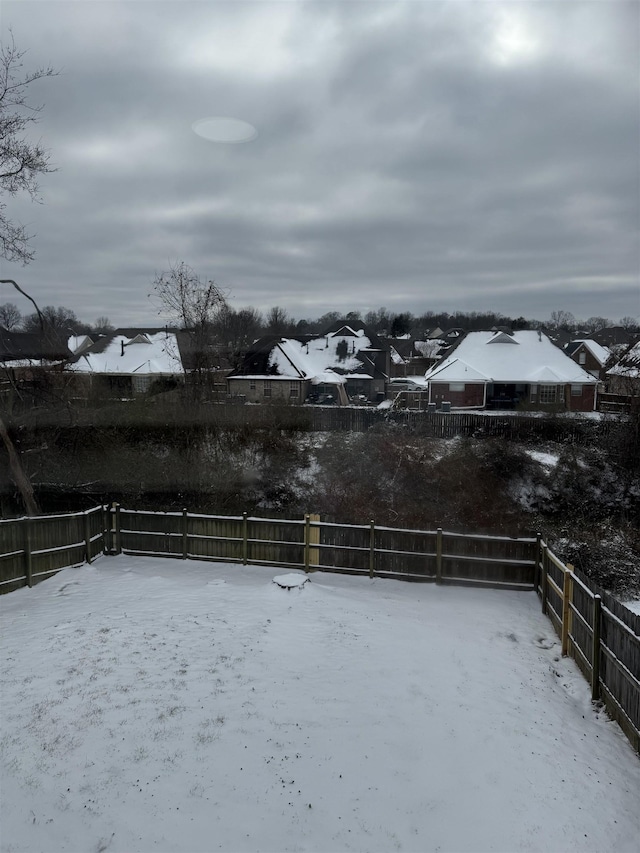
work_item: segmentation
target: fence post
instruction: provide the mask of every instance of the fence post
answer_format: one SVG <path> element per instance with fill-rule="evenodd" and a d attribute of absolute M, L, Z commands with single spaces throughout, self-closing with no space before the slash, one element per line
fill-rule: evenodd
<path fill-rule="evenodd" d="M 23 519 L 24 531 L 24 547 L 25 569 L 27 587 L 32 588 L 32 564 L 31 541 L 31 520 L 28 516 Z"/>
<path fill-rule="evenodd" d="M 369 566 L 369 570 L 370 578 L 373 578 L 375 573 L 375 521 L 371 519 L 370 524 L 370 543 Z"/>
<path fill-rule="evenodd" d="M 542 575 L 541 580 L 541 598 L 542 614 L 547 615 L 548 582 L 548 546 L 545 544 L 542 545 L 541 566 L 541 571 Z"/>
<path fill-rule="evenodd" d="M 310 515 L 305 513 L 304 519 L 305 523 L 304 530 L 304 568 L 305 572 L 309 573 L 309 562 L 310 540 Z"/>
<path fill-rule="evenodd" d="M 121 539 L 120 516 L 120 506 L 118 502 L 112 502 L 112 509 L 113 518 L 112 523 L 112 540 L 114 547 L 114 554 L 121 554 Z"/>
<path fill-rule="evenodd" d="M 316 525 L 317 526 L 310 526 L 309 537 L 310 535 L 310 546 L 318 546 L 320 543 L 320 527 Z M 310 566 L 319 566 L 320 562 L 320 551 L 318 547 L 310 547 L 310 552 L 309 556 Z M 310 516 L 310 521 L 313 525 L 314 522 L 319 523 L 320 521 L 320 515 L 311 513 Z"/>
<path fill-rule="evenodd" d="M 183 508 L 182 513 L 182 559 L 186 560 L 188 555 L 188 513 L 186 508 Z"/>
<path fill-rule="evenodd" d="M 436 583 L 438 584 L 442 583 L 442 563 L 443 541 L 443 533 L 442 528 L 437 528 L 436 539 Z"/>
<path fill-rule="evenodd" d="M 600 643 L 601 621 L 601 595 L 595 594 L 593 604 L 593 630 L 592 637 L 593 641 L 592 648 L 592 700 L 598 700 L 600 697 L 599 673 L 600 669 Z"/>
<path fill-rule="evenodd" d="M 242 564 L 247 566 L 248 558 L 248 521 L 247 512 L 245 511 L 242 516 L 243 521 L 242 530 Z"/>
<path fill-rule="evenodd" d="M 101 516 L 102 520 L 102 549 L 104 554 L 110 553 L 112 549 L 110 533 L 109 510 L 108 505 L 104 504 L 103 503 Z"/>
<path fill-rule="evenodd" d="M 534 573 L 534 589 L 537 594 L 540 583 L 540 570 L 541 550 L 542 534 L 537 532 L 536 537 L 535 564 Z"/>
<path fill-rule="evenodd" d="M 91 536 L 90 529 L 89 516 L 87 511 L 85 511 L 84 516 L 84 538 L 85 542 L 86 562 L 90 565 L 92 561 L 91 554 Z"/>
<path fill-rule="evenodd" d="M 567 564 L 564 574 L 563 583 L 563 597 L 562 620 L 562 655 L 567 657 L 568 653 L 569 635 L 570 631 L 571 613 L 570 605 L 572 600 L 573 576 L 573 565 Z"/>

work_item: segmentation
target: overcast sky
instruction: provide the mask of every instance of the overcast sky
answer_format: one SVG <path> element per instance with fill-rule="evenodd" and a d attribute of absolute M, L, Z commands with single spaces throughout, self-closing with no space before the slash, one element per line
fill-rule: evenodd
<path fill-rule="evenodd" d="M 297 318 L 316 317 L 329 310 L 492 311 L 545 320 L 556 310 L 571 311 L 577 318 L 640 316 L 640 3 L 614 0 L 535 2 L 353 2 L 349 0 L 310 2 L 160 2 L 153 0 L 130 2 L 1 0 L 2 41 L 11 26 L 17 46 L 27 49 L 25 69 L 51 63 L 60 75 L 33 85 L 33 102 L 45 104 L 37 130 L 58 171 L 41 179 L 42 205 L 12 200 L 10 210 L 35 233 L 36 259 L 27 267 L 0 261 L 2 278 L 15 278 L 40 304 L 67 305 L 88 323 L 105 314 L 117 325 L 154 324 L 160 318 L 148 295 L 154 276 L 181 259 L 228 291 L 233 307 L 281 305 Z M 208 117 L 233 117 L 253 124 L 258 135 L 243 143 L 213 142 L 194 133 L 193 123 Z M 16 293 L 6 289 L 0 297 L 29 310 Z"/>

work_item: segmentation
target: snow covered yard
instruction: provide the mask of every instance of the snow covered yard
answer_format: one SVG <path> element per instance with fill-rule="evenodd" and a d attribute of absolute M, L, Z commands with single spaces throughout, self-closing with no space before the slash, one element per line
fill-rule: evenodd
<path fill-rule="evenodd" d="M 272 582 L 282 569 L 106 556 L 90 566 L 65 570 L 43 584 L 0 597 L 2 624 L 1 850 L 99 853 L 121 851 L 570 851 L 636 850 L 640 833 L 640 762 L 615 724 L 591 707 L 589 688 L 572 661 L 560 658 L 558 642 L 533 593 L 443 587 L 315 573 L 301 588 L 284 589 Z"/>

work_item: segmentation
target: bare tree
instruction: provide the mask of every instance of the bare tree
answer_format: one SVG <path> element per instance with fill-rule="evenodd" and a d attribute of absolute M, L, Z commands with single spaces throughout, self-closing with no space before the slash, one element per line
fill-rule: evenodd
<path fill-rule="evenodd" d="M 587 319 L 584 324 L 584 328 L 590 332 L 593 333 L 604 329 L 611 325 L 611 323 L 608 319 L 603 317 L 594 316 Z"/>
<path fill-rule="evenodd" d="M 549 324 L 553 329 L 563 329 L 567 331 L 572 331 L 575 329 L 576 321 L 574 315 L 570 312 L 562 310 L 559 310 L 551 312 Z"/>
<path fill-rule="evenodd" d="M 26 316 L 23 321 L 23 327 L 25 331 L 39 331 L 44 323 L 44 331 L 58 333 L 62 335 L 76 334 L 84 332 L 88 327 L 80 321 L 73 310 L 62 306 L 46 306 L 38 313 L 34 313 Z"/>
<path fill-rule="evenodd" d="M 0 305 L 0 326 L 9 331 L 13 330 L 19 327 L 22 319 L 22 314 L 14 303 L 8 302 Z"/>
<path fill-rule="evenodd" d="M 627 331 L 636 331 L 640 330 L 640 317 L 625 316 L 620 319 L 620 325 Z"/>
<path fill-rule="evenodd" d="M 9 462 L 9 468 L 13 480 L 19 491 L 28 515 L 36 515 L 40 510 L 30 481 L 23 468 L 21 458 L 6 424 L 4 398 L 0 404 L 0 439 L 6 450 Z M 44 330 L 41 312 L 35 300 L 27 293 L 13 279 L 1 279 L 0 284 L 11 284 L 15 289 L 32 303 L 36 310 L 36 315 L 40 320 L 39 327 L 42 334 Z M 18 308 L 13 307 L 17 312 Z"/>
<path fill-rule="evenodd" d="M 227 305 L 220 311 L 216 320 L 213 325 L 215 336 L 224 359 L 234 368 L 238 366 L 244 354 L 253 341 L 260 335 L 262 324 L 262 318 L 259 312 L 253 308 L 244 308 L 237 311 Z"/>
<path fill-rule="evenodd" d="M 104 335 L 110 332 L 114 331 L 114 326 L 112 325 L 108 316 L 101 316 L 96 319 L 91 331 L 98 334 Z"/>
<path fill-rule="evenodd" d="M 39 201 L 38 177 L 53 170 L 49 163 L 49 154 L 40 144 L 31 142 L 26 135 L 31 124 L 37 122 L 42 106 L 31 106 L 26 99 L 29 85 L 40 79 L 55 76 L 56 72 L 50 67 L 41 67 L 31 72 L 24 72 L 22 60 L 26 52 L 18 50 L 10 32 L 9 43 L 0 47 L 0 196 L 14 196 L 25 191 L 35 201 Z M 0 257 L 10 261 L 18 261 L 25 264 L 34 258 L 34 252 L 29 246 L 30 236 L 22 224 L 12 221 L 7 212 L 7 204 L 0 200 Z"/>
<path fill-rule="evenodd" d="M 155 296 L 161 304 L 165 312 L 169 312 L 184 329 L 193 330 L 206 328 L 210 326 L 226 304 L 225 294 L 212 279 L 204 283 L 189 265 L 181 261 L 171 266 L 169 270 L 157 275 L 152 285 Z"/>
<path fill-rule="evenodd" d="M 190 372 L 192 383 L 196 389 L 203 389 L 208 383 L 211 369 L 216 366 L 217 356 L 214 350 L 212 330 L 217 319 L 227 305 L 225 295 L 213 280 L 203 281 L 189 265 L 181 261 L 171 266 L 169 270 L 157 275 L 152 285 L 152 294 L 164 309 L 161 313 L 169 313 L 180 326 L 190 334 Z"/>
<path fill-rule="evenodd" d="M 269 334 L 280 335 L 288 331 L 292 323 L 292 320 L 287 313 L 286 310 L 279 306 L 274 306 L 268 311 L 266 318 L 266 327 Z"/>

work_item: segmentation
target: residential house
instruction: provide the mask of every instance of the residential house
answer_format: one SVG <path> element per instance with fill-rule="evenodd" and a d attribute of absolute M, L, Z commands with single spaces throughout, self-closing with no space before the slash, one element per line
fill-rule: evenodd
<path fill-rule="evenodd" d="M 65 366 L 71 354 L 64 340 L 55 331 L 45 328 L 44 332 L 13 332 L 0 327 L 0 391 L 5 399 L 14 399 L 14 393 L 19 390 L 19 398 L 23 407 L 33 405 L 48 395 L 52 388 L 58 387 Z"/>
<path fill-rule="evenodd" d="M 398 378 L 418 376 L 422 378 L 427 369 L 436 363 L 442 351 L 442 340 L 417 340 L 409 338 L 393 339 L 382 339 L 383 343 L 390 351 L 390 378 Z"/>
<path fill-rule="evenodd" d="M 64 339 L 52 330 L 46 328 L 44 332 L 22 332 L 8 331 L 0 326 L 0 364 L 4 370 L 12 370 L 16 375 L 27 376 L 35 369 L 48 369 L 59 368 L 72 355 Z"/>
<path fill-rule="evenodd" d="M 95 394 L 106 397 L 131 397 L 148 392 L 156 383 L 156 387 L 168 382 L 175 383 L 184 381 L 184 368 L 181 357 L 177 333 L 166 329 L 118 329 L 88 345 L 83 341 L 68 365 L 68 371 L 76 376 L 75 391 L 81 395 Z"/>
<path fill-rule="evenodd" d="M 606 347 L 599 344 L 594 340 L 586 338 L 572 341 L 564 346 L 564 353 L 592 375 L 601 380 L 605 380 L 605 367 L 611 358 L 611 351 Z"/>
<path fill-rule="evenodd" d="M 390 351 L 383 343 L 358 320 L 348 324 L 336 323 L 321 336 L 306 335 L 284 338 L 276 336 L 267 336 L 260 339 L 250 349 L 239 368 L 227 376 L 228 392 L 233 396 L 241 395 L 249 402 L 269 402 L 277 399 L 295 403 L 306 402 L 331 402 L 346 406 L 350 402 L 378 401 L 384 399 L 385 386 L 389 376 Z"/>
<path fill-rule="evenodd" d="M 620 326 L 609 326 L 592 333 L 586 337 L 610 349 L 618 347 L 627 347 L 637 339 L 637 336 Z"/>
<path fill-rule="evenodd" d="M 607 391 L 613 394 L 621 394 L 636 397 L 640 395 L 640 340 L 638 342 L 629 346 L 616 363 L 606 371 Z"/>
<path fill-rule="evenodd" d="M 468 332 L 442 361 L 426 372 L 429 392 L 429 402 L 441 406 L 444 401 L 453 407 L 507 409 L 523 406 L 538 408 L 558 407 L 574 411 L 594 410 L 597 380 L 568 357 L 540 331 L 510 331 Z"/>

